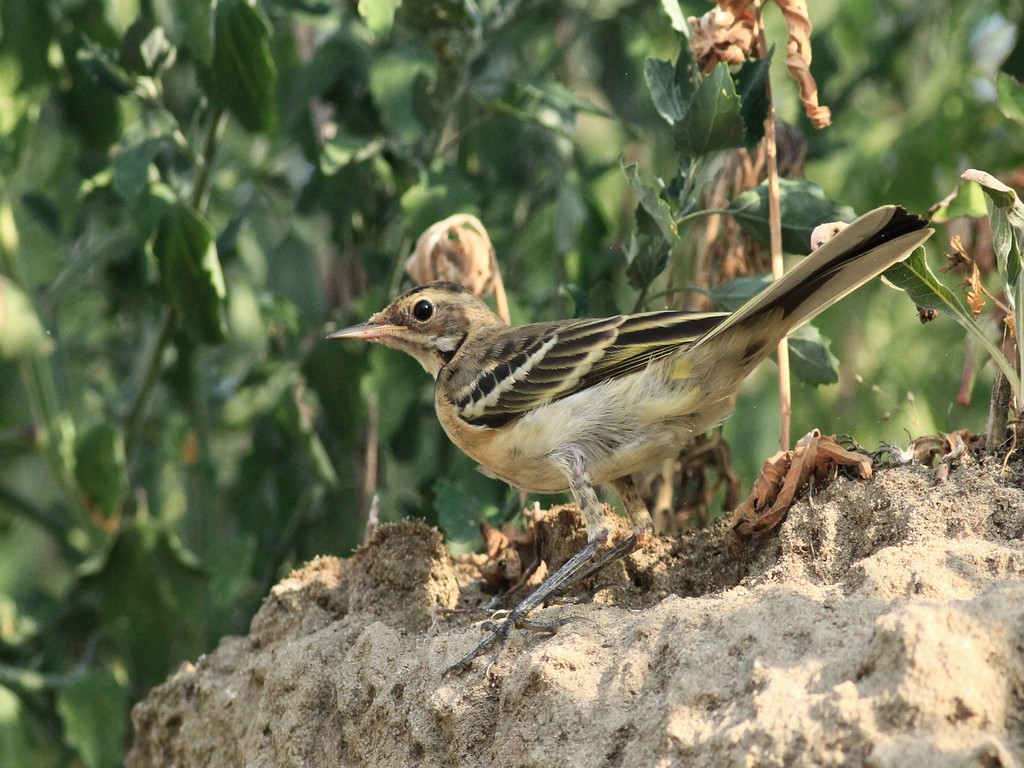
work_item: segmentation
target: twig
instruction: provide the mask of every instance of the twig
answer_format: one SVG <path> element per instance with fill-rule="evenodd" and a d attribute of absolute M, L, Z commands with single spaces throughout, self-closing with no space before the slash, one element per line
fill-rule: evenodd
<path fill-rule="evenodd" d="M 767 176 L 768 186 L 770 246 L 773 279 L 778 280 L 783 274 L 783 253 L 782 244 L 780 190 L 777 156 L 775 112 L 770 78 L 766 84 L 768 96 L 768 113 L 764 121 Z M 792 404 L 788 343 L 785 337 L 779 344 L 777 351 L 778 360 L 780 431 L 779 444 L 782 451 L 788 450 L 790 443 Z M 767 52 L 767 45 L 761 20 L 763 2 L 755 2 L 759 53 L 763 57 Z"/>
<path fill-rule="evenodd" d="M 992 456 L 1006 441 L 1008 421 L 1008 413 L 1013 397 L 1013 389 L 1005 375 L 997 371 L 994 383 L 993 381 L 986 438 L 986 450 Z"/>
<path fill-rule="evenodd" d="M 171 340 L 177 319 L 173 306 L 167 306 L 163 312 L 155 339 L 147 357 L 141 384 L 125 420 L 125 441 L 126 453 L 131 457 L 161 369 L 164 352 Z M 197 161 L 201 166 L 190 199 L 190 205 L 200 211 L 207 203 L 210 174 L 218 143 L 227 116 L 222 108 L 216 107 L 212 113 L 206 135 L 202 154 Z"/>
<path fill-rule="evenodd" d="M 378 503 L 377 482 L 379 455 L 379 399 L 376 393 L 370 393 L 367 398 L 367 419 L 368 417 L 365 457 L 365 466 L 363 482 L 362 497 L 364 506 L 370 499 L 370 516 L 374 511 L 375 507 Z M 366 541 L 372 533 L 370 529 L 370 521 L 368 518 L 365 539 Z"/>

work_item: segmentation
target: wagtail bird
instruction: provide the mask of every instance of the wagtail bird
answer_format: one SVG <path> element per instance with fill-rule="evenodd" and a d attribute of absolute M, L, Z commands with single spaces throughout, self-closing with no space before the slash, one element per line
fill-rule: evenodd
<path fill-rule="evenodd" d="M 914 250 L 932 234 L 926 221 L 897 206 L 885 206 L 862 216 L 733 313 L 666 311 L 508 326 L 485 303 L 457 284 L 438 281 L 411 289 L 362 324 L 335 332 L 327 338 L 372 341 L 410 353 L 435 379 L 435 411 L 448 437 L 489 474 L 520 490 L 541 493 L 571 492 L 586 525 L 587 544 L 509 613 L 474 650 L 447 671 L 464 671 L 481 652 L 499 642 L 499 654 L 513 625 L 527 621 L 529 612 L 642 544 L 652 531 L 652 520 L 631 476 L 678 454 L 692 438 L 721 423 L 734 408 L 734 394 L 745 377 L 774 350 L 785 336 Z M 608 547 L 609 527 L 594 487 L 608 484 L 618 492 L 632 527 L 632 536 Z"/>

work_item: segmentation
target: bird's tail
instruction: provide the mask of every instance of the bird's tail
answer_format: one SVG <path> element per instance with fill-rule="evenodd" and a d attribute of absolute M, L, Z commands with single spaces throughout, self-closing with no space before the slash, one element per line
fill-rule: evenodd
<path fill-rule="evenodd" d="M 884 206 L 863 215 L 808 256 L 794 268 L 744 305 L 694 343 L 690 352 L 730 339 L 747 338 L 741 355 L 752 366 L 768 355 L 781 339 L 845 296 L 895 263 L 904 259 L 933 233 L 925 220 L 897 206 Z"/>

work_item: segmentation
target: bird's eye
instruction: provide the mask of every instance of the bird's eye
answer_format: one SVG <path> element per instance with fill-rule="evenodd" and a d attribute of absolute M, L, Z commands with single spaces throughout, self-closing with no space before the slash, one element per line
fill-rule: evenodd
<path fill-rule="evenodd" d="M 429 320 L 433 314 L 434 310 L 434 306 L 432 302 L 426 299 L 422 299 L 417 301 L 412 310 L 414 317 L 421 322 Z"/>

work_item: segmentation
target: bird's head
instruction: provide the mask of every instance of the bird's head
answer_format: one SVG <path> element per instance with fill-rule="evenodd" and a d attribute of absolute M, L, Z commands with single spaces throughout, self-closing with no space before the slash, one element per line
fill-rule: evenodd
<path fill-rule="evenodd" d="M 447 282 L 434 282 L 411 289 L 397 298 L 363 324 L 342 329 L 329 335 L 327 339 L 351 339 L 377 342 L 406 352 L 418 360 L 425 370 L 436 378 L 440 370 L 455 354 L 470 332 L 494 324 L 505 325 L 483 302 L 462 286 Z"/>

